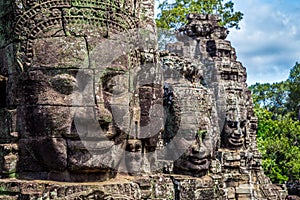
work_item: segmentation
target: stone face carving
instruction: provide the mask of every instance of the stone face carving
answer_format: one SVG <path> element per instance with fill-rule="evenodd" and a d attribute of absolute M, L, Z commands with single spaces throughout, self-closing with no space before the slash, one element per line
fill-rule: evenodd
<path fill-rule="evenodd" d="M 217 145 L 218 137 L 214 131 L 215 123 L 217 120 L 216 112 L 213 107 L 214 100 L 211 93 L 205 87 L 200 84 L 201 74 L 202 73 L 195 65 L 186 62 L 185 64 L 178 63 L 179 60 L 177 56 L 161 56 L 163 65 L 162 67 L 171 71 L 173 70 L 177 73 L 171 72 L 173 73 L 166 72 L 165 77 L 165 99 L 166 119 L 164 135 L 166 142 L 172 141 L 172 138 L 179 135 L 181 138 L 178 142 L 174 144 L 175 152 L 180 152 L 180 148 L 183 150 L 179 158 L 174 161 L 174 171 L 175 173 L 199 176 L 203 176 L 208 172 L 211 160 L 215 155 L 215 150 Z M 184 61 L 184 57 L 180 62 Z"/>
<path fill-rule="evenodd" d="M 208 112 L 204 114 L 204 110 L 208 111 L 209 107 L 207 109 L 208 104 L 204 104 L 207 102 L 202 101 L 202 105 L 200 104 L 201 98 L 205 98 L 203 94 L 206 92 L 204 88 L 193 88 L 190 94 L 194 94 L 192 98 L 183 98 L 177 101 L 185 100 L 185 106 L 180 107 L 184 112 L 188 112 L 185 110 L 191 110 L 187 117 L 184 113 L 178 114 L 181 118 L 180 124 L 181 128 L 179 131 L 183 131 L 183 137 L 180 142 L 176 143 L 176 148 L 186 149 L 185 153 L 178 159 L 174 162 L 174 173 L 186 174 L 200 176 L 208 172 L 209 166 L 214 153 L 215 145 L 215 138 L 211 128 L 212 126 L 207 116 Z M 197 116 L 195 122 L 193 122 L 193 117 Z M 193 109 L 194 113 L 191 112 Z M 204 109 L 202 108 L 207 107 Z"/>
<path fill-rule="evenodd" d="M 224 127 L 221 134 L 222 141 L 221 143 L 222 147 L 230 149 L 239 149 L 243 147 L 244 145 L 246 133 L 246 122 L 247 124 L 246 118 L 239 117 L 239 113 L 236 112 L 236 110 L 229 110 L 225 121 Z"/>
<path fill-rule="evenodd" d="M 153 85 L 142 84 L 138 77 L 139 66 L 146 63 L 153 68 L 154 53 L 150 51 L 150 47 L 140 43 L 137 50 L 137 41 L 133 41 L 133 48 L 122 47 L 135 37 L 138 28 L 145 30 L 155 30 L 151 20 L 153 9 L 150 2 L 118 1 L 80 1 L 50 0 L 44 1 L 1 2 L 1 5 L 14 9 L 13 13 L 4 14 L 13 25 L 13 32 L 9 37 L 5 31 L 0 33 L 12 39 L 10 43 L 1 45 L 1 57 L 3 61 L 1 83 L 13 85 L 5 95 L 8 103 L 8 107 L 16 108 L 18 121 L 16 125 L 19 133 L 19 160 L 17 168 L 20 177 L 68 181 L 105 180 L 115 175 L 126 148 L 131 145 L 130 142 L 140 136 L 136 131 L 145 131 L 150 125 L 158 127 L 156 135 L 160 132 L 159 120 L 155 120 L 156 123 L 149 123 L 149 111 L 153 111 L 153 106 L 160 103 L 152 100 L 152 96 L 159 96 L 161 84 Z M 139 139 L 140 147 L 135 146 L 131 151 L 137 151 L 141 160 L 142 151 L 151 151 L 157 145 Z M 148 20 L 140 21 L 141 17 Z M 121 54 L 120 51 L 125 51 L 125 55 Z M 155 80 L 148 80 L 152 84 Z M 149 133 L 144 133 L 145 138 Z M 150 102 L 147 106 L 144 102 Z"/>
<path fill-rule="evenodd" d="M 194 14 L 188 15 L 188 23 L 179 30 L 176 43 L 168 44 L 166 51 L 158 53 L 153 18 L 154 7 L 152 1 L 98 1 L 90 0 L 8 1 L 0 0 L 0 5 L 5 7 L 1 13 L 0 28 L 0 65 L 0 178 L 16 176 L 21 179 L 43 179 L 73 182 L 92 181 L 104 181 L 98 186 L 91 184 L 54 185 L 41 181 L 39 188 L 34 182 L 17 180 L 0 180 L 0 185 L 7 190 L 7 194 L 17 194 L 23 198 L 75 199 L 82 198 L 167 199 L 284 199 L 284 190 L 274 186 L 264 174 L 261 165 L 261 156 L 257 149 L 256 142 L 257 119 L 254 114 L 251 96 L 246 84 L 246 69 L 237 61 L 235 50 L 226 39 L 228 33 L 227 29 L 218 25 L 219 16 Z M 131 177 L 123 176 L 124 172 Z"/>

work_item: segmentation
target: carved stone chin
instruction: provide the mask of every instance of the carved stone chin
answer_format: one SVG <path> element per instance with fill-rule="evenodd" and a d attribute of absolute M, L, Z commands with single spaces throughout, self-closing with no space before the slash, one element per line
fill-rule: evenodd
<path fill-rule="evenodd" d="M 199 125 L 195 125 L 189 124 L 190 132 L 185 132 L 184 137 L 180 141 L 181 144 L 177 146 L 185 146 L 186 150 L 174 163 L 174 172 L 178 174 L 183 174 L 190 175 L 198 177 L 202 177 L 203 175 L 207 174 L 211 163 L 212 157 L 215 153 L 214 151 L 216 147 L 217 137 L 213 134 L 216 134 L 209 128 L 212 124 L 208 117 L 209 113 L 209 104 L 204 108 L 208 109 L 207 111 L 195 109 L 194 113 L 197 117 L 198 115 L 202 117 L 200 121 L 199 120 Z M 188 102 L 186 102 L 188 106 L 194 106 L 193 103 L 189 102 L 194 100 L 196 102 L 192 97 Z M 182 126 L 186 126 L 185 123 L 185 116 L 183 115 L 181 116 L 182 122 Z M 197 130 L 196 129 L 196 127 L 201 127 L 200 130 Z M 192 117 L 190 117 L 189 121 L 192 121 Z M 199 96 L 195 99 L 201 99 Z M 199 95 L 203 94 L 200 91 Z M 191 130 L 195 130 L 194 132 Z"/>
<path fill-rule="evenodd" d="M 191 155 L 187 156 L 183 156 L 178 159 L 179 160 L 174 161 L 174 171 L 176 174 L 180 174 L 189 175 L 197 177 L 201 177 L 204 175 L 206 175 L 210 166 L 211 161 L 211 157 L 202 158 L 197 155 Z"/>

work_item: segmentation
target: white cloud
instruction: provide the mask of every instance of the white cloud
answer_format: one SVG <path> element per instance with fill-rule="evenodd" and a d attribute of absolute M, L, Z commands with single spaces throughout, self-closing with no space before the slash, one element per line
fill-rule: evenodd
<path fill-rule="evenodd" d="M 299 18 L 298 13 L 296 9 L 288 10 L 287 9 L 295 6 L 287 5 L 288 1 L 266 0 L 235 0 L 235 9 L 244 13 L 244 18 L 240 25 L 241 29 L 239 30 L 232 30 L 228 37 L 228 38 L 236 49 L 238 58 L 247 68 L 248 74 L 248 83 L 252 84 L 256 82 L 276 82 L 284 80 L 288 77 L 290 68 L 300 59 L 300 44 L 299 25 L 297 21 Z"/>
<path fill-rule="evenodd" d="M 238 60 L 242 62 L 247 69 L 248 75 L 248 84 L 252 84 L 256 82 L 277 82 L 285 80 L 288 76 L 291 67 L 293 67 L 296 61 L 300 61 L 300 34 L 299 30 L 300 24 L 299 20 L 300 16 L 299 10 L 300 8 L 300 4 L 299 0 L 234 0 L 235 6 L 235 10 L 244 13 L 244 18 L 240 23 L 241 30 L 231 29 L 228 38 L 236 49 Z M 163 0 L 155 0 L 156 5 Z"/>

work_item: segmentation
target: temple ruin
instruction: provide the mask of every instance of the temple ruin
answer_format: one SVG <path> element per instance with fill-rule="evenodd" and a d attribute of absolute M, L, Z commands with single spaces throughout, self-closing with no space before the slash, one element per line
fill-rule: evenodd
<path fill-rule="evenodd" d="M 226 28 L 219 26 L 219 17 L 215 15 L 189 14 L 187 24 L 178 30 L 175 43 L 166 44 L 166 50 L 158 51 L 157 32 L 154 20 L 154 0 L 124 0 L 0 0 L 1 11 L 0 32 L 0 186 L 4 199 L 187 199 L 246 200 L 285 199 L 286 190 L 271 183 L 264 173 L 261 164 L 261 157 L 256 144 L 257 119 L 254 114 L 251 96 L 246 83 L 246 69 L 237 59 L 235 50 L 226 39 L 228 32 Z"/>

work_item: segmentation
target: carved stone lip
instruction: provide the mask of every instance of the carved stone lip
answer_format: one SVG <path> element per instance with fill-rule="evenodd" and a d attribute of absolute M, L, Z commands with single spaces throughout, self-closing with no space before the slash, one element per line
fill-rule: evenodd
<path fill-rule="evenodd" d="M 207 156 L 206 158 L 200 158 L 196 156 L 189 156 L 188 159 L 192 164 L 197 165 L 207 165 L 208 161 L 208 160 Z"/>
<path fill-rule="evenodd" d="M 228 139 L 230 144 L 231 144 L 235 146 L 239 146 L 243 145 L 244 139 L 242 138 L 232 138 L 234 137 Z"/>

